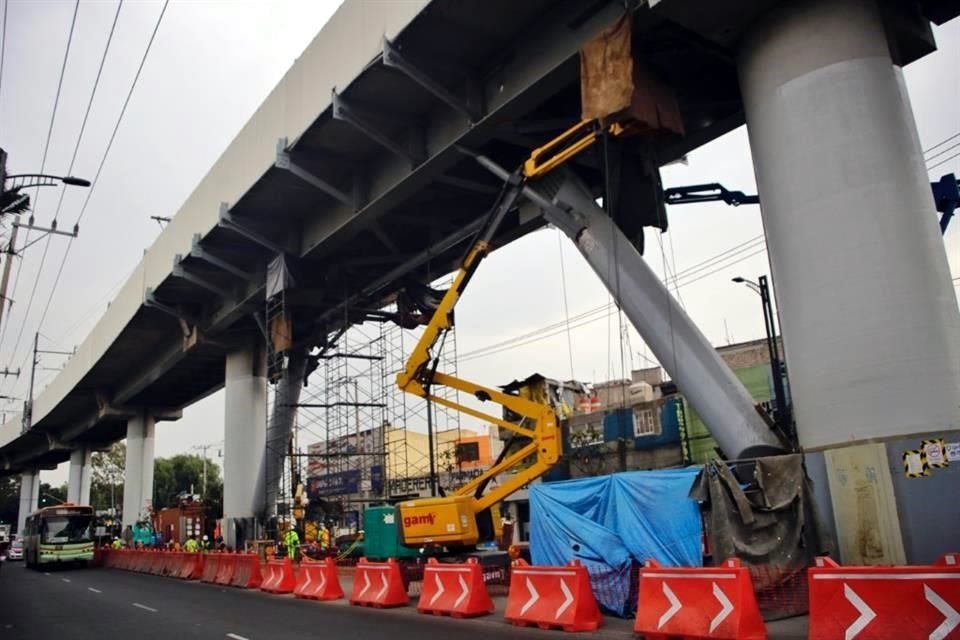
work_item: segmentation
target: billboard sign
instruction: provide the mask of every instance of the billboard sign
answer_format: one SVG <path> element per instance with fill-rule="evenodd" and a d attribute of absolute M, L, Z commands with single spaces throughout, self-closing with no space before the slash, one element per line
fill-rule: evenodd
<path fill-rule="evenodd" d="M 310 499 L 359 493 L 361 480 L 361 471 L 356 469 L 340 472 L 308 477 L 307 484 L 307 492 Z"/>

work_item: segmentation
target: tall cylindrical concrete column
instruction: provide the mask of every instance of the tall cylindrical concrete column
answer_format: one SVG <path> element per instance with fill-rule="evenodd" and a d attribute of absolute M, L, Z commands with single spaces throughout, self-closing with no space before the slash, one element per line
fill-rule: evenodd
<path fill-rule="evenodd" d="M 134 524 L 144 515 L 152 500 L 154 469 L 155 418 L 146 410 L 142 410 L 139 415 L 127 421 L 125 472 L 122 523 L 123 527 Z"/>
<path fill-rule="evenodd" d="M 227 354 L 225 368 L 225 392 L 224 497 L 225 540 L 230 547 L 255 534 L 252 528 L 258 505 L 263 501 L 262 481 L 266 426 L 266 382 L 265 359 L 261 346 L 231 352 Z"/>
<path fill-rule="evenodd" d="M 24 471 L 21 476 L 20 498 L 18 514 L 17 532 L 21 534 L 23 533 L 24 524 L 29 514 L 36 510 L 38 505 L 40 484 L 39 470 Z"/>
<path fill-rule="evenodd" d="M 960 320 L 917 131 L 901 70 L 893 64 L 881 15 L 873 0 L 804 0 L 783 4 L 747 34 L 739 58 L 740 80 L 777 297 L 800 444 L 808 451 L 827 451 L 823 464 L 829 477 L 841 548 L 870 547 L 869 557 L 844 558 L 848 561 L 902 561 L 897 510 L 909 502 L 903 480 L 900 457 L 890 449 L 906 439 L 920 447 L 920 435 L 957 431 L 960 421 Z M 867 445 L 841 453 L 830 453 L 841 446 L 878 441 L 886 445 Z"/>
<path fill-rule="evenodd" d="M 90 503 L 91 452 L 82 447 L 71 452 L 68 481 L 67 502 L 75 504 L 86 505 Z"/>

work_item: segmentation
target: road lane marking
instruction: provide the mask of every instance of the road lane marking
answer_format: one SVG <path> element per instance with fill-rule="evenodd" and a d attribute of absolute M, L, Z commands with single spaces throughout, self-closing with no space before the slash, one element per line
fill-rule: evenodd
<path fill-rule="evenodd" d="M 51 574 L 47 572 L 44 572 L 43 576 L 50 576 Z"/>
<path fill-rule="evenodd" d="M 66 578 L 61 578 L 62 581 L 66 583 L 70 583 L 71 581 L 70 579 Z"/>
<path fill-rule="evenodd" d="M 95 588 L 89 587 L 88 586 L 88 590 L 95 593 L 99 594 L 103 592 L 102 591 Z"/>
<path fill-rule="evenodd" d="M 234 640 L 248 640 L 248 638 L 232 633 L 227 633 L 225 636 Z"/>
<path fill-rule="evenodd" d="M 132 603 L 133 606 L 147 611 L 156 613 L 158 610 L 139 603 L 133 602 L 135 603 Z"/>

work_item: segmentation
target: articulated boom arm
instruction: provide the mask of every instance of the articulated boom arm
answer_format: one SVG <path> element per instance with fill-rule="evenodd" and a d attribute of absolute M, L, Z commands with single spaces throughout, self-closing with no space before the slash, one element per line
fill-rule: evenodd
<path fill-rule="evenodd" d="M 468 283 L 490 250 L 489 242 L 503 218 L 522 195 L 524 180 L 514 173 L 491 213 L 491 219 L 482 235 L 471 248 L 453 282 L 436 309 L 401 373 L 397 377 L 397 384 L 403 391 L 499 426 L 530 439 L 529 443 L 506 457 L 486 472 L 456 492 L 460 496 L 475 496 L 474 512 L 483 511 L 549 470 L 560 458 L 560 432 L 557 417 L 552 407 L 486 387 L 446 374 L 437 372 L 433 349 L 444 333 L 454 326 L 453 311 Z M 517 424 L 433 394 L 431 390 L 434 385 L 446 386 L 471 395 L 485 402 L 491 401 L 504 407 L 523 419 Z M 483 495 L 475 495 L 494 477 L 515 467 L 536 453 L 535 462 Z"/>

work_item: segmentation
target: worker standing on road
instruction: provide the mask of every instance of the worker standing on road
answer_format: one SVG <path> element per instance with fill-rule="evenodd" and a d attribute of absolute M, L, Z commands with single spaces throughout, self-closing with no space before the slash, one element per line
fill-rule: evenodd
<path fill-rule="evenodd" d="M 185 542 L 184 548 L 187 553 L 196 553 L 198 550 L 198 544 L 195 535 L 191 535 L 189 539 Z"/>
<path fill-rule="evenodd" d="M 299 536 L 295 528 L 291 528 L 284 534 L 284 544 L 286 548 L 288 557 L 292 562 L 297 558 L 297 551 L 300 541 Z"/>

